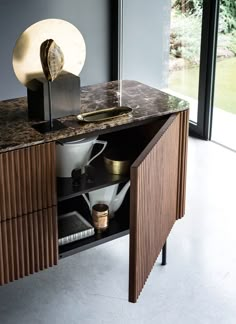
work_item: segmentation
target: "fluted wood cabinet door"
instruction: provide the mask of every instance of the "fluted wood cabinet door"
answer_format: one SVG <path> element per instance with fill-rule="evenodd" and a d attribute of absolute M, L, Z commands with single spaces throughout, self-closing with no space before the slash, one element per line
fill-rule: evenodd
<path fill-rule="evenodd" d="M 169 117 L 165 123 L 131 167 L 131 192 L 130 215 L 130 263 L 129 286 L 129 302 L 136 302 L 141 291 L 166 240 L 176 219 L 182 217 L 184 212 L 185 190 L 186 162 L 187 142 L 188 112 L 183 112 Z"/>

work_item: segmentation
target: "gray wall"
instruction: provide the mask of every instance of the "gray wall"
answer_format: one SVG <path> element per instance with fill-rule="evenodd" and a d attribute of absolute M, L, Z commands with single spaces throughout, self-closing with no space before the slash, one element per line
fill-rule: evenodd
<path fill-rule="evenodd" d="M 124 32 L 123 79 L 134 79 L 154 87 L 161 88 L 167 86 L 169 58 L 170 17 L 171 7 L 171 0 L 124 0 Z"/>
<path fill-rule="evenodd" d="M 28 26 L 40 20 L 50 18 L 57 18 L 66 20 L 75 25 L 81 32 L 85 40 L 87 51 L 87 57 L 85 65 L 80 75 L 82 84 L 84 85 L 107 81 L 109 78 L 109 0 L 0 0 L 0 42 L 1 46 L 0 51 L 0 100 L 26 95 L 26 90 L 19 82 L 16 78 L 12 66 L 12 52 L 17 38 Z"/>

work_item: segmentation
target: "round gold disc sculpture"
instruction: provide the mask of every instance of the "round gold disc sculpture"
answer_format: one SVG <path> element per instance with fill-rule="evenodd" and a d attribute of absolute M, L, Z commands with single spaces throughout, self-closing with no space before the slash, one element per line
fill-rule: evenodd
<path fill-rule="evenodd" d="M 34 79 L 45 79 L 40 58 L 40 47 L 43 42 L 48 39 L 53 39 L 61 49 L 64 55 L 64 62 L 63 71 L 71 73 L 77 76 L 80 74 L 84 64 L 86 56 L 86 46 L 82 35 L 78 29 L 73 25 L 66 21 L 58 19 L 46 19 L 33 24 L 24 31 L 17 40 L 13 53 L 13 69 L 19 81 L 28 88 L 34 90 Z"/>

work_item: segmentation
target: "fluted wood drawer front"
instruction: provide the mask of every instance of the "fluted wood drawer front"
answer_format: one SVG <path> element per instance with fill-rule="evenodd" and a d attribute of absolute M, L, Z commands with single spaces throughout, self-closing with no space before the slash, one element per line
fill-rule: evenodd
<path fill-rule="evenodd" d="M 56 206 L 9 220 L 4 221 L 0 223 L 0 285 L 6 284 L 23 277 L 56 265 L 58 261 L 58 241 L 57 218 L 57 213 Z"/>
<path fill-rule="evenodd" d="M 47 143 L 0 154 L 0 221 L 10 219 L 50 207 L 56 205 L 56 190 L 55 143 Z"/>
<path fill-rule="evenodd" d="M 169 116 L 168 119 L 131 167 L 131 198 L 130 221 L 130 265 L 129 288 L 129 301 L 136 302 L 139 295 L 166 240 L 177 217 L 178 199 L 178 192 L 180 185 L 179 173 L 181 169 L 179 165 L 180 141 L 180 134 L 181 114 Z"/>

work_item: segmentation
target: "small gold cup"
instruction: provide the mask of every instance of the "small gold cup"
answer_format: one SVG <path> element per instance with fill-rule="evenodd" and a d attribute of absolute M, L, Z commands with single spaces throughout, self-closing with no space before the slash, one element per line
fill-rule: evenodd
<path fill-rule="evenodd" d="M 107 205 L 105 204 L 95 204 L 92 208 L 92 214 L 93 222 L 94 226 L 98 233 L 105 231 L 108 227 L 109 221 L 109 209 Z"/>

